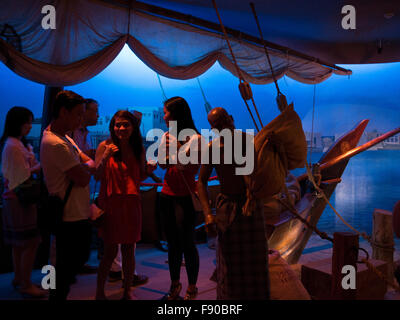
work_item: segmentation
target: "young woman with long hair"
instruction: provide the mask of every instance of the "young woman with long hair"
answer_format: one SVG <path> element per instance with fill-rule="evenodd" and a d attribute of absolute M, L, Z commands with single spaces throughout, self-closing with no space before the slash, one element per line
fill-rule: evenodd
<path fill-rule="evenodd" d="M 12 248 L 14 272 L 14 278 L 11 284 L 23 294 L 33 297 L 43 297 L 46 293 L 31 283 L 31 275 L 37 250 L 41 240 L 37 224 L 37 209 L 36 204 L 32 203 L 28 204 L 21 203 L 15 192 L 18 187 L 29 179 L 34 174 L 40 172 L 40 164 L 36 159 L 31 146 L 26 139 L 32 127 L 33 115 L 31 111 L 24 107 L 13 107 L 7 113 L 3 135 L 1 139 L 2 155 L 2 160 L 1 167 L 5 189 L 3 195 L 3 230 L 5 243 L 10 244 Z"/>
<path fill-rule="evenodd" d="M 199 163 L 180 164 L 178 155 L 183 152 L 187 154 L 193 151 L 199 151 L 201 136 L 195 126 L 189 106 L 184 98 L 178 97 L 173 97 L 164 102 L 164 119 L 170 131 L 163 135 L 159 150 L 159 166 L 167 170 L 164 179 L 160 200 L 161 214 L 168 245 L 168 259 L 171 283 L 169 291 L 162 299 L 167 300 L 177 300 L 182 287 L 180 280 L 180 271 L 183 257 L 184 255 L 188 282 L 188 287 L 184 299 L 191 300 L 196 298 L 198 290 L 196 286 L 199 269 L 199 257 L 194 238 L 196 216 L 191 196 L 196 190 L 195 176 L 199 168 Z M 178 141 L 179 134 L 186 129 L 190 129 L 193 134 L 184 141 Z M 167 154 L 175 155 L 167 150 L 177 147 L 176 157 L 178 161 L 172 161 Z"/>
<path fill-rule="evenodd" d="M 99 266 L 97 282 L 96 299 L 106 299 L 104 290 L 105 282 L 118 249 L 118 244 L 121 244 L 122 262 L 122 267 L 124 275 L 124 299 L 133 299 L 131 288 L 135 267 L 135 244 L 140 240 L 141 234 L 142 214 L 140 192 L 140 182 L 146 177 L 145 160 L 145 153 L 137 119 L 128 111 L 121 110 L 116 113 L 111 120 L 109 127 L 111 138 L 101 143 L 96 152 L 96 164 L 98 168 L 95 178 L 101 182 L 98 205 L 105 211 L 103 224 L 100 229 L 100 234 L 104 242 L 104 255 Z"/>

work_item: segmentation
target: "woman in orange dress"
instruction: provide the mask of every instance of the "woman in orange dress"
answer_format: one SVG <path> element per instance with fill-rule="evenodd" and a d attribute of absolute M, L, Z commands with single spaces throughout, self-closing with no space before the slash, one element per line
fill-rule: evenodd
<path fill-rule="evenodd" d="M 104 290 L 105 282 L 118 249 L 118 244 L 121 244 L 122 262 L 124 277 L 124 299 L 133 299 L 131 292 L 131 285 L 135 268 L 135 244 L 140 240 L 141 234 L 142 214 L 140 192 L 140 182 L 146 177 L 145 170 L 145 153 L 137 119 L 128 111 L 118 111 L 112 118 L 109 126 L 111 138 L 101 143 L 96 151 L 96 163 L 98 167 L 96 179 L 101 181 L 101 185 L 98 204 L 105 211 L 103 224 L 100 229 L 100 234 L 104 242 L 104 256 L 100 263 L 99 268 L 97 282 L 96 299 L 106 299 Z"/>

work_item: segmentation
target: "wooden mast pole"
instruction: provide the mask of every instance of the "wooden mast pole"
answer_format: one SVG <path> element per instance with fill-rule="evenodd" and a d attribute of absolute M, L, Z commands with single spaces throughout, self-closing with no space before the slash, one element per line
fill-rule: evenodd
<path fill-rule="evenodd" d="M 48 264 L 50 251 L 50 244 L 51 236 L 49 232 L 46 227 L 40 227 L 43 225 L 47 225 L 45 221 L 47 218 L 46 214 L 43 214 L 46 209 L 42 208 L 39 208 L 38 213 L 38 222 L 41 233 L 42 241 L 38 248 L 37 253 L 37 262 L 40 267 L 44 265 Z M 52 117 L 52 107 L 57 93 L 63 90 L 63 87 L 54 87 L 45 85 L 45 87 L 42 114 L 41 132 L 40 137 L 40 141 L 42 140 L 43 132 L 50 122 Z M 44 188 L 43 177 L 41 175 L 42 183 L 42 188 Z M 39 161 L 40 159 L 40 152 L 39 154 Z"/>
<path fill-rule="evenodd" d="M 57 87 L 49 86 L 45 86 L 44 98 L 42 114 L 41 135 L 42 136 L 44 130 L 49 124 L 51 120 L 52 116 L 52 107 L 56 97 L 57 93 L 63 90 L 63 87 Z"/>

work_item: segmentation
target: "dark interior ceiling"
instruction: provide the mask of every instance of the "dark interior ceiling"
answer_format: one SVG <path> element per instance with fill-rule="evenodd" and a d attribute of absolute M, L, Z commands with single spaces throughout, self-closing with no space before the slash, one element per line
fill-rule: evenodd
<path fill-rule="evenodd" d="M 261 25 L 265 40 L 290 48 L 332 63 L 339 64 L 389 62 L 400 62 L 400 0 L 357 0 L 347 1 L 325 0 L 253 0 Z M 247 0 L 216 0 L 224 24 L 228 27 L 259 37 L 257 27 Z M 217 23 L 219 23 L 211 0 L 142 0 L 142 2 L 173 10 Z M 356 30 L 346 30 L 342 28 L 342 7 L 349 4 L 353 5 L 356 13 Z"/>

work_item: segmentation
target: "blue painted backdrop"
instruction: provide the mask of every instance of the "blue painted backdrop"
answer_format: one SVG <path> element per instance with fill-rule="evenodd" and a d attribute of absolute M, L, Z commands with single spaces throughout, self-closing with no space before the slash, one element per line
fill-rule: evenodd
<path fill-rule="evenodd" d="M 376 130 L 383 132 L 400 126 L 400 93 L 399 86 L 400 62 L 389 64 L 361 65 L 343 66 L 354 71 L 351 77 L 334 76 L 316 87 L 315 122 L 313 131 L 328 135 L 340 134 L 350 129 L 360 120 L 366 118 L 371 119 L 366 131 Z M 391 210 L 396 200 L 400 198 L 399 182 L 400 176 L 398 166 L 400 158 L 400 151 L 371 151 L 360 155 L 351 160 L 343 179 L 332 198 L 333 202 L 349 221 L 362 230 L 370 231 L 372 211 L 376 207 Z M 162 106 L 162 94 L 155 73 L 140 61 L 126 46 L 116 60 L 99 75 L 87 82 L 66 89 L 74 90 L 85 97 L 92 97 L 100 102 L 100 113 L 105 114 L 113 114 L 117 109 L 138 106 Z M 214 65 L 211 69 L 200 77 L 207 99 L 213 107 L 220 106 L 225 107 L 234 117 L 238 128 L 252 128 L 252 123 L 237 89 L 238 80 L 218 65 Z M 41 116 L 43 100 L 44 86 L 25 80 L 14 74 L 0 63 L 0 125 L 2 129 L 6 112 L 12 105 L 21 105 L 30 108 L 37 118 Z M 161 77 L 167 96 L 182 95 L 190 104 L 198 129 L 208 128 L 204 103 L 198 84 L 195 79 L 185 81 L 168 79 Z M 294 101 L 296 109 L 303 121 L 304 130 L 311 131 L 312 108 L 314 87 L 296 82 L 288 78 L 279 80 L 280 88 L 287 96 L 289 101 Z M 252 85 L 254 96 L 262 117 L 265 123 L 274 118 L 278 113 L 274 100 L 276 94 L 274 85 Z M 327 210 L 320 221 L 320 228 L 330 231 L 345 230 L 344 226 Z"/>

